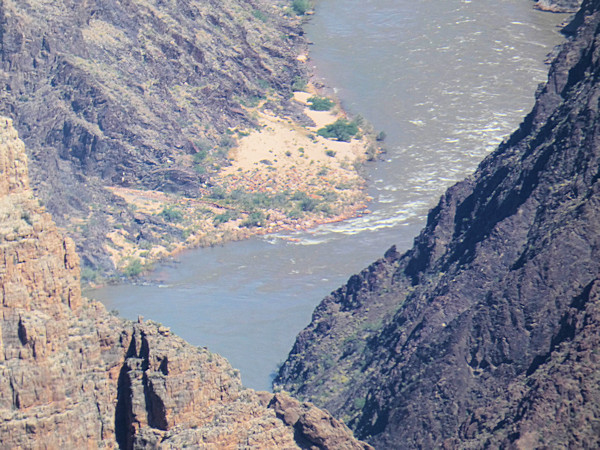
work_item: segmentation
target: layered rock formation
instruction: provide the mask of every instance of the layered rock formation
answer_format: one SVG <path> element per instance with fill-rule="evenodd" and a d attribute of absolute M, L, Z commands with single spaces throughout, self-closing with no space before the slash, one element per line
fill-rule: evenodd
<path fill-rule="evenodd" d="M 96 268 L 112 269 L 105 245 L 107 233 L 119 225 L 135 240 L 160 241 L 168 233 L 179 239 L 182 232 L 157 219 L 136 217 L 122 199 L 105 190 L 105 186 L 125 186 L 198 196 L 200 187 L 208 185 L 217 166 L 224 163 L 233 138 L 227 133 L 232 127 L 250 128 L 258 123 L 244 106 L 269 95 L 271 111 L 292 116 L 298 112 L 289 100 L 293 80 L 302 74 L 302 64 L 295 59 L 302 41 L 298 20 L 284 16 L 285 2 L 227 0 L 219 1 L 96 0 L 83 2 L 27 0 L 0 2 L 0 113 L 11 118 L 27 146 L 31 161 L 32 185 L 60 226 L 68 228 L 85 263 Z M 210 155 L 198 170 L 192 162 L 192 155 L 205 152 Z"/>
<path fill-rule="evenodd" d="M 429 215 L 427 224 L 411 250 L 401 256 L 393 247 L 383 257 L 324 300 L 314 312 L 311 324 L 300 334 L 276 381 L 276 385 L 343 416 L 358 435 L 380 448 L 598 448 L 600 444 L 600 386 L 597 382 L 600 364 L 597 354 L 600 269 L 600 83 L 600 1 L 586 0 L 568 28 L 574 35 L 553 62 L 547 84 L 539 89 L 536 105 L 517 131 L 479 166 L 475 174 L 449 189 Z"/>
<path fill-rule="evenodd" d="M 50 216 L 34 197 L 28 183 L 25 149 L 9 119 L 1 119 L 0 124 L 0 439 L 4 448 L 180 448 L 187 446 L 206 448 L 324 448 L 364 449 L 370 447 L 355 440 L 347 427 L 322 410 L 284 395 L 260 393 L 243 388 L 238 374 L 222 357 L 189 345 L 159 324 L 126 322 L 107 313 L 102 305 L 81 297 L 79 282 L 79 265 L 73 242 L 59 233 Z"/>

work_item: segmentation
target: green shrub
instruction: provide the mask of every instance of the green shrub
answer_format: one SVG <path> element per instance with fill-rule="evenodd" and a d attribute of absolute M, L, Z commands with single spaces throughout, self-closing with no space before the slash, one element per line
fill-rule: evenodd
<path fill-rule="evenodd" d="M 298 91 L 302 92 L 306 90 L 307 86 L 307 81 L 301 77 L 300 76 L 296 76 L 292 84 L 292 91 Z"/>
<path fill-rule="evenodd" d="M 326 149 L 325 154 L 330 157 L 335 157 L 336 153 L 335 151 L 331 150 L 327 150 Z"/>
<path fill-rule="evenodd" d="M 366 399 L 364 398 L 358 398 L 354 399 L 354 409 L 360 410 L 364 407 L 366 403 Z"/>
<path fill-rule="evenodd" d="M 241 225 L 248 228 L 255 227 L 260 227 L 264 225 L 265 219 L 265 214 L 260 211 L 257 211 L 250 213 L 247 219 L 243 221 Z"/>
<path fill-rule="evenodd" d="M 310 103 L 309 108 L 315 111 L 329 111 L 334 106 L 334 102 L 328 98 L 313 96 L 306 100 Z"/>
<path fill-rule="evenodd" d="M 232 148 L 236 146 L 236 142 L 234 138 L 230 135 L 227 134 L 222 136 L 219 143 L 219 147 L 223 149 L 228 149 Z"/>
<path fill-rule="evenodd" d="M 211 193 L 210 193 L 209 197 L 213 199 L 220 200 L 225 199 L 227 196 L 227 192 L 225 188 L 220 186 L 214 186 Z"/>
<path fill-rule="evenodd" d="M 95 282 L 98 278 L 99 274 L 96 270 L 90 267 L 86 266 L 84 266 L 81 270 L 81 277 L 82 281 L 86 282 L 91 283 Z"/>
<path fill-rule="evenodd" d="M 297 207 L 300 211 L 305 212 L 309 212 L 314 211 L 317 207 L 319 203 L 318 201 L 310 196 L 304 192 L 300 191 L 296 191 L 292 196 L 292 200 L 298 201 Z"/>
<path fill-rule="evenodd" d="M 224 212 L 224 213 L 216 215 L 213 220 L 213 223 L 216 225 L 228 222 L 228 221 L 237 219 L 238 215 L 238 213 L 234 211 L 230 210 L 228 210 Z"/>
<path fill-rule="evenodd" d="M 122 272 L 125 276 L 130 277 L 130 278 L 139 276 L 142 272 L 143 272 L 144 268 L 140 260 L 136 258 L 133 258 L 129 263 L 123 270 Z"/>
<path fill-rule="evenodd" d="M 321 204 L 320 203 L 319 208 L 320 211 L 328 216 L 332 216 L 334 214 L 334 210 L 333 209 L 330 205 L 326 204 Z"/>
<path fill-rule="evenodd" d="M 366 157 L 368 161 L 374 161 L 378 153 L 378 152 L 377 148 L 373 145 L 369 145 L 369 146 L 366 151 Z"/>
<path fill-rule="evenodd" d="M 180 222 L 183 220 L 184 216 L 182 212 L 178 209 L 173 207 L 165 207 L 160 214 L 160 215 L 165 221 L 170 222 Z"/>
<path fill-rule="evenodd" d="M 202 139 L 200 139 L 194 140 L 194 144 L 197 150 L 199 151 L 203 151 L 207 152 L 213 148 L 213 145 L 209 140 L 200 138 Z"/>
<path fill-rule="evenodd" d="M 259 79 L 257 82 L 258 86 L 264 90 L 270 89 L 271 87 L 270 83 L 266 80 L 262 79 Z"/>
<path fill-rule="evenodd" d="M 205 160 L 208 154 L 209 153 L 205 150 L 199 150 L 195 155 L 194 153 L 193 159 L 194 163 L 199 164 Z"/>
<path fill-rule="evenodd" d="M 308 0 L 293 0 L 292 7 L 293 11 L 298 15 L 305 15 L 312 7 L 311 2 Z"/>
<path fill-rule="evenodd" d="M 263 22 L 267 22 L 267 18 L 265 14 L 261 11 L 257 9 L 255 9 L 252 11 L 252 15 L 259 20 Z"/>
<path fill-rule="evenodd" d="M 299 206 L 302 211 L 309 212 L 313 211 L 317 208 L 318 204 L 318 202 L 316 199 L 308 197 L 300 202 Z"/>
<path fill-rule="evenodd" d="M 288 211 L 287 214 L 288 218 L 293 219 L 299 219 L 304 215 L 302 211 L 296 206 Z"/>
<path fill-rule="evenodd" d="M 346 119 L 340 118 L 335 122 L 324 127 L 318 130 L 318 135 L 326 138 L 330 138 L 335 139 L 339 141 L 343 141 L 347 142 L 351 140 L 358 132 L 358 125 L 354 122 L 350 122 Z"/>
<path fill-rule="evenodd" d="M 271 209 L 281 207 L 287 203 L 289 194 L 286 192 L 281 192 L 274 194 L 255 192 L 246 192 L 240 189 L 237 189 L 231 193 L 231 199 L 244 210 L 251 211 L 258 208 L 267 209 Z"/>

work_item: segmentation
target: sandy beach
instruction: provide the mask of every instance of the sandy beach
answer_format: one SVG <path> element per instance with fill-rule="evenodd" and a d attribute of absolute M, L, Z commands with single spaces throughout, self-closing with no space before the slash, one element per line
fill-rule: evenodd
<path fill-rule="evenodd" d="M 316 92 L 312 92 L 295 92 L 293 100 L 304 106 L 304 113 L 314 121 L 314 126 L 303 126 L 286 117 L 278 117 L 259 106 L 253 109 L 260 125 L 257 129 L 243 134 L 228 155 L 228 164 L 212 177 L 212 184 L 223 192 L 222 198 L 216 198 L 207 192 L 197 198 L 189 198 L 167 193 L 119 187 L 109 188 L 112 192 L 125 200 L 141 218 L 164 216 L 164 211 L 176 211 L 177 219 L 168 225 L 183 237 L 173 239 L 168 243 L 140 249 L 123 230 L 115 230 L 108 236 L 111 240 L 109 251 L 116 266 L 123 271 L 134 262 L 144 267 L 187 248 L 220 244 L 227 241 L 243 239 L 253 235 L 279 231 L 308 229 L 320 224 L 343 220 L 358 215 L 366 206 L 367 199 L 364 189 L 365 182 L 357 170 L 366 160 L 367 150 L 373 139 L 361 136 L 346 143 L 316 135 L 319 129 L 345 116 L 337 105 L 329 111 L 311 111 L 308 100 Z M 262 203 L 256 207 L 248 208 L 248 202 L 241 204 L 234 200 L 241 195 L 248 199 L 284 199 L 275 204 Z"/>

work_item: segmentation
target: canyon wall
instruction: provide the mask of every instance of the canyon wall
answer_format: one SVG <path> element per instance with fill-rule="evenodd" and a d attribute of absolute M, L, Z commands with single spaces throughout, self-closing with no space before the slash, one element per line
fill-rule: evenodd
<path fill-rule="evenodd" d="M 573 34 L 551 65 L 548 82 L 538 90 L 536 104 L 519 129 L 482 163 L 474 174 L 449 189 L 429 214 L 426 227 L 416 239 L 413 248 L 402 256 L 392 247 L 383 258 L 350 279 L 347 284 L 328 297 L 316 308 L 309 326 L 301 332 L 274 385 L 313 402 L 344 418 L 357 435 L 380 448 L 595 448 L 599 447 L 600 391 L 596 380 L 600 369 L 597 351 L 600 274 L 600 83 L 600 2 L 587 0 L 566 30 Z"/>
<path fill-rule="evenodd" d="M 107 313 L 103 306 L 81 296 L 79 262 L 73 241 L 60 235 L 49 214 L 34 196 L 29 184 L 25 149 L 9 119 L 1 118 L 0 123 L 0 414 L 0 441 L 5 448 L 180 448 L 187 446 L 206 448 L 328 448 L 365 449 L 368 445 L 356 441 L 347 427 L 327 413 L 307 403 L 301 403 L 286 395 L 252 391 L 243 387 L 238 372 L 223 358 L 203 348 L 196 348 L 170 333 L 168 328 L 150 321 L 128 322 Z"/>

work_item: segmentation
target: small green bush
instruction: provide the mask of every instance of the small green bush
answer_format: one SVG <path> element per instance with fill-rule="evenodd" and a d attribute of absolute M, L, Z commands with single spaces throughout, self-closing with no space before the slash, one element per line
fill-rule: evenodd
<path fill-rule="evenodd" d="M 335 151 L 331 150 L 327 150 L 326 149 L 325 154 L 330 157 L 335 157 L 336 153 Z"/>
<path fill-rule="evenodd" d="M 213 148 L 213 145 L 209 140 L 205 139 L 196 139 L 198 140 L 194 140 L 194 144 L 197 150 L 199 151 L 203 151 L 207 152 Z"/>
<path fill-rule="evenodd" d="M 334 106 L 334 102 L 326 97 L 313 96 L 309 98 L 308 97 L 307 101 L 311 110 L 318 111 L 329 111 Z"/>
<path fill-rule="evenodd" d="M 228 149 L 232 148 L 236 146 L 236 142 L 234 138 L 230 135 L 223 135 L 220 140 L 219 145 L 222 149 Z"/>
<path fill-rule="evenodd" d="M 170 222 L 180 222 L 183 220 L 184 216 L 182 212 L 178 209 L 173 207 L 165 207 L 160 214 L 160 215 L 165 221 Z"/>
<path fill-rule="evenodd" d="M 309 212 L 314 211 L 317 207 L 319 202 L 315 199 L 311 197 L 303 191 L 297 191 L 292 195 L 292 200 L 298 201 L 297 207 L 300 211 L 305 212 Z"/>
<path fill-rule="evenodd" d="M 199 164 L 205 160 L 208 154 L 209 153 L 205 150 L 201 150 L 194 154 L 193 159 L 194 163 Z"/>
<path fill-rule="evenodd" d="M 234 211 L 230 210 L 228 210 L 224 212 L 224 213 L 216 215 L 213 220 L 213 223 L 216 225 L 228 222 L 228 221 L 237 219 L 238 215 L 238 213 Z"/>
<path fill-rule="evenodd" d="M 329 111 L 334 106 L 334 102 L 328 98 L 313 96 L 306 100 L 310 103 L 309 108 L 315 111 Z"/>
<path fill-rule="evenodd" d="M 324 127 L 318 130 L 317 134 L 323 137 L 347 142 L 351 140 L 353 136 L 357 134 L 359 130 L 357 124 L 354 122 L 350 122 L 346 119 L 340 118 L 335 122 Z"/>
<path fill-rule="evenodd" d="M 264 90 L 270 89 L 271 87 L 270 83 L 266 80 L 262 79 L 259 79 L 257 82 L 258 86 Z"/>
<path fill-rule="evenodd" d="M 220 200 L 227 198 L 227 193 L 226 189 L 220 186 L 214 186 L 211 193 L 210 193 L 209 197 L 213 199 Z"/>
<path fill-rule="evenodd" d="M 364 398 L 358 398 L 354 399 L 354 409 L 360 410 L 363 409 L 366 403 L 366 399 Z"/>
<path fill-rule="evenodd" d="M 95 282 L 98 278 L 99 274 L 96 270 L 90 267 L 86 266 L 84 266 L 81 270 L 81 277 L 82 281 L 86 282 L 91 283 Z"/>
<path fill-rule="evenodd" d="M 265 14 L 261 11 L 257 9 L 255 9 L 252 11 L 252 15 L 257 19 L 263 22 L 267 22 L 267 18 Z"/>
<path fill-rule="evenodd" d="M 265 214 L 260 211 L 257 211 L 250 213 L 247 219 L 243 221 L 241 225 L 248 228 L 255 227 L 260 227 L 264 225 L 265 219 Z"/>
<path fill-rule="evenodd" d="M 293 11 L 298 15 L 305 15 L 312 7 L 311 2 L 308 0 L 293 0 L 292 7 Z"/>
<path fill-rule="evenodd" d="M 302 92 L 306 90 L 307 86 L 307 81 L 301 77 L 297 75 L 294 79 L 292 86 L 292 91 L 297 91 Z"/>
<path fill-rule="evenodd" d="M 142 272 L 144 268 L 140 260 L 136 258 L 133 258 L 129 263 L 123 270 L 122 273 L 126 276 L 130 278 L 139 276 Z"/>

